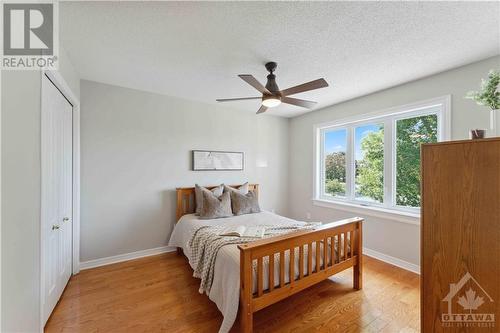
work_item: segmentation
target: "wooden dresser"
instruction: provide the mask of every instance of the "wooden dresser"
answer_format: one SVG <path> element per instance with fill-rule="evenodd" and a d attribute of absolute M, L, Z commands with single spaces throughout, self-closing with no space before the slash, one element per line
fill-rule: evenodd
<path fill-rule="evenodd" d="M 491 139 L 444 142 L 440 143 L 423 145 L 421 150 L 422 162 L 421 284 L 421 327 L 423 332 L 500 332 L 500 138 Z"/>

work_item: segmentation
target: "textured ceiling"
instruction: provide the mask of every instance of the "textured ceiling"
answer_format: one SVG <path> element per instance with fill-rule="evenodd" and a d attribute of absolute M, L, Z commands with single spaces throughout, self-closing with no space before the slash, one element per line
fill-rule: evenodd
<path fill-rule="evenodd" d="M 237 74 L 252 74 L 265 85 L 266 73 L 264 63 L 271 60 L 278 62 L 277 81 L 281 89 L 322 77 L 330 83 L 330 87 L 292 96 L 319 102 L 316 109 L 489 57 L 500 53 L 500 2 L 149 2 L 60 2 L 60 33 L 63 44 L 73 64 L 83 79 L 91 80 L 215 104 L 215 98 L 259 96 L 254 89 L 237 77 Z M 292 117 L 309 111 L 298 107 L 282 105 L 269 110 L 269 114 Z M 225 103 L 232 108 L 256 112 L 260 101 Z"/>

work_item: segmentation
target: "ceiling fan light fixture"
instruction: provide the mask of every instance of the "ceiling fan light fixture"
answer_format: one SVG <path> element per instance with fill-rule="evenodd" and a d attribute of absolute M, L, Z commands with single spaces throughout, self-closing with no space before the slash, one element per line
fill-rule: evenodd
<path fill-rule="evenodd" d="M 262 97 L 247 97 L 235 98 L 217 99 L 216 102 L 226 102 L 233 101 L 257 99 L 261 98 L 261 105 L 256 114 L 260 114 L 265 112 L 270 108 L 278 106 L 282 103 L 312 109 L 318 104 L 316 102 L 290 97 L 292 95 L 321 88 L 328 87 L 328 84 L 324 78 L 311 81 L 288 88 L 284 90 L 280 90 L 276 81 L 276 76 L 274 73 L 277 67 L 277 62 L 269 62 L 264 65 L 270 74 L 267 77 L 267 82 L 265 86 L 260 83 L 256 78 L 249 74 L 239 74 L 238 76 L 244 81 L 262 94 Z"/>
<path fill-rule="evenodd" d="M 262 105 L 263 105 L 269 108 L 275 107 L 281 104 L 281 98 L 278 96 L 263 96 L 262 101 Z"/>

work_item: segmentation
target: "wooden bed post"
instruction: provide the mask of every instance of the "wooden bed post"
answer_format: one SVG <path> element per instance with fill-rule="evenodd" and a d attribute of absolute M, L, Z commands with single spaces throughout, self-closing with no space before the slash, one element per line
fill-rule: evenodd
<path fill-rule="evenodd" d="M 177 204 L 176 211 L 176 223 L 177 223 L 184 213 L 183 193 L 182 189 L 178 189 L 180 188 L 176 189 L 176 197 L 177 195 L 176 202 L 176 206 Z"/>
<path fill-rule="evenodd" d="M 362 289 L 362 270 L 363 254 L 362 247 L 363 249 L 362 238 L 362 221 L 357 222 L 356 238 L 354 248 L 356 252 L 357 258 L 357 264 L 353 268 L 353 288 L 357 290 Z"/>
<path fill-rule="evenodd" d="M 253 270 L 252 268 L 251 251 L 240 251 L 240 309 L 241 331 L 243 333 L 251 333 L 253 330 L 253 320 L 252 297 L 252 291 L 253 287 L 252 282 L 252 274 Z"/>

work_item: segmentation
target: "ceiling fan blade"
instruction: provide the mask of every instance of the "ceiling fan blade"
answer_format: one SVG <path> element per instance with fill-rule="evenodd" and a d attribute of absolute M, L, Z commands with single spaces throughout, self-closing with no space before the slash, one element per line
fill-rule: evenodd
<path fill-rule="evenodd" d="M 220 99 L 216 99 L 217 102 L 227 102 L 232 101 L 247 100 L 262 99 L 262 97 L 246 97 L 242 98 L 236 98 Z"/>
<path fill-rule="evenodd" d="M 240 74 L 242 75 L 238 75 L 238 76 L 250 85 L 256 89 L 260 92 L 264 94 L 271 94 L 271 92 L 266 88 L 256 79 L 251 75 L 247 74 Z"/>
<path fill-rule="evenodd" d="M 290 104 L 306 108 L 310 109 L 314 107 L 317 103 L 317 102 L 299 99 L 288 97 L 282 97 L 281 101 L 284 103 Z"/>
<path fill-rule="evenodd" d="M 263 105 L 262 105 L 256 113 L 257 114 L 263 113 L 263 112 L 267 111 L 268 107 L 267 107 Z"/>
<path fill-rule="evenodd" d="M 317 89 L 325 87 L 329 86 L 328 85 L 328 83 L 327 83 L 323 78 L 312 81 L 286 89 L 281 91 L 282 95 L 285 96 L 291 95 L 303 92 Z"/>

